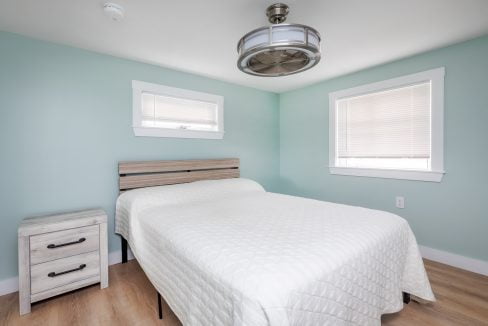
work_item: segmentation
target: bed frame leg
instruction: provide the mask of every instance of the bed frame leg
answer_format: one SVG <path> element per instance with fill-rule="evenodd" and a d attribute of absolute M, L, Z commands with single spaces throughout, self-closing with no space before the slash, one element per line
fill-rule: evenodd
<path fill-rule="evenodd" d="M 162 299 L 160 294 L 161 293 L 157 292 L 158 308 L 159 319 L 163 319 L 162 303 Z"/>
<path fill-rule="evenodd" d="M 410 295 L 409 293 L 404 292 L 402 293 L 403 295 L 403 302 L 406 304 L 408 304 L 410 301 L 411 300 Z"/>
<path fill-rule="evenodd" d="M 121 240 L 122 254 L 122 264 L 127 263 L 127 250 L 128 252 L 127 244 L 127 240 L 125 239 L 121 236 Z"/>

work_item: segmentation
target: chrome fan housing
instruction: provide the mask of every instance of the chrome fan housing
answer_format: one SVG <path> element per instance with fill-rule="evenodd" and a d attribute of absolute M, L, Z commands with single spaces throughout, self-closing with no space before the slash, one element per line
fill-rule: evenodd
<path fill-rule="evenodd" d="M 288 12 L 288 6 L 281 4 L 275 4 L 267 8 L 267 14 L 271 23 L 277 23 L 267 27 L 258 28 L 252 31 L 243 36 L 240 40 L 237 48 L 239 56 L 237 65 L 240 70 L 246 73 L 253 75 L 267 77 L 272 77 L 289 75 L 310 69 L 319 62 L 321 57 L 320 48 L 320 44 L 321 40 L 320 35 L 316 30 L 308 26 L 299 24 L 286 24 L 280 23 L 285 20 Z"/>

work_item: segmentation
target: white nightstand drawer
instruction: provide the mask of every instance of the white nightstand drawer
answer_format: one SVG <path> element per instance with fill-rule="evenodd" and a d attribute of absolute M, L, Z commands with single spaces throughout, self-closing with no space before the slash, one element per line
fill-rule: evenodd
<path fill-rule="evenodd" d="M 99 247 L 99 225 L 93 225 L 84 227 L 70 229 L 37 235 L 30 237 L 30 264 L 33 265 L 57 259 L 76 255 L 97 250 Z"/>
<path fill-rule="evenodd" d="M 31 293 L 34 294 L 89 278 L 100 275 L 100 259 L 98 251 L 92 252 L 55 260 L 44 263 L 31 266 Z"/>

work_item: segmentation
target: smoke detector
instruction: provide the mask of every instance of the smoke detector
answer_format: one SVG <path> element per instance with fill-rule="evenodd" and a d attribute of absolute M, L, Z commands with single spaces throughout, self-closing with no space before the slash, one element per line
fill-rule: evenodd
<path fill-rule="evenodd" d="M 121 6 L 117 4 L 113 3 L 105 3 L 103 6 L 104 13 L 110 18 L 114 21 L 121 21 L 124 17 L 124 8 Z"/>
<path fill-rule="evenodd" d="M 237 65 L 240 70 L 251 75 L 266 77 L 271 77 L 284 76 L 304 71 L 313 67 L 319 62 L 321 57 L 320 48 L 321 37 L 319 33 L 311 27 L 299 24 L 283 24 L 289 12 L 289 8 L 286 4 L 280 3 L 276 3 L 267 8 L 266 13 L 269 21 L 272 25 L 256 29 L 243 36 L 238 43 L 237 51 L 239 55 Z"/>

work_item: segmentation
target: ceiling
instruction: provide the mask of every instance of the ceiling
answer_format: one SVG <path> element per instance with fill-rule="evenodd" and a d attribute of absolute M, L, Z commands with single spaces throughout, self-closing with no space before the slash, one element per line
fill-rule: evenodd
<path fill-rule="evenodd" d="M 125 7 L 125 18 L 119 22 L 111 21 L 102 11 L 104 0 L 0 0 L 0 29 L 37 38 L 158 65 L 270 91 L 281 92 L 397 59 L 479 36 L 488 33 L 488 0 L 281 0 L 289 5 L 291 10 L 287 22 L 302 23 L 316 28 L 323 37 L 323 56 L 321 62 L 311 70 L 295 75 L 285 77 L 269 78 L 249 76 L 239 71 L 236 66 L 236 45 L 241 36 L 251 30 L 268 24 L 265 14 L 265 8 L 276 1 L 258 0 L 109 0 Z"/>

